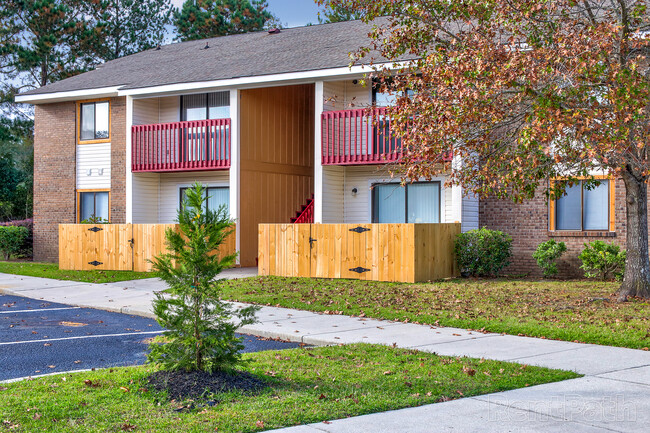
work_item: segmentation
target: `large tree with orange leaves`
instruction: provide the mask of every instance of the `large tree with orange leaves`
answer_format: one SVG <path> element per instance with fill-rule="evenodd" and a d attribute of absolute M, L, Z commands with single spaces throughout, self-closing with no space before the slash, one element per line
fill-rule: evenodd
<path fill-rule="evenodd" d="M 619 296 L 622 301 L 629 296 L 650 298 L 650 266 L 648 246 L 647 182 L 650 176 L 650 22 L 649 1 L 620 0 L 319 0 L 321 4 L 340 5 L 358 10 L 368 21 L 381 16 L 372 32 L 369 45 L 360 49 L 356 57 L 373 57 L 377 60 L 401 61 L 398 67 L 374 66 L 382 86 L 398 93 L 410 88 L 415 96 L 400 99 L 393 109 L 394 124 L 406 148 L 405 171 L 407 178 L 431 177 L 444 170 L 444 153 L 452 148 L 455 159 L 449 179 L 480 194 L 524 200 L 542 192 L 554 199 L 579 178 L 587 178 L 587 186 L 597 183 L 593 173 L 608 173 L 624 181 L 627 210 L 627 265 Z M 562 182 L 549 183 L 551 178 L 562 178 Z"/>

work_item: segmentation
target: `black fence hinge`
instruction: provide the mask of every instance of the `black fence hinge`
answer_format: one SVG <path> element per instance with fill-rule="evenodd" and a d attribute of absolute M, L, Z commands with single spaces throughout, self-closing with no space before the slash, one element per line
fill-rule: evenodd
<path fill-rule="evenodd" d="M 87 230 L 94 232 L 102 231 L 103 229 L 99 227 L 95 227 L 97 226 L 90 228 Z"/>
<path fill-rule="evenodd" d="M 101 262 L 97 261 L 93 261 L 88 263 L 89 264 L 93 266 L 98 266 L 104 264 Z"/>
<path fill-rule="evenodd" d="M 371 270 L 366 268 L 360 267 L 355 267 L 357 268 L 353 268 L 349 269 L 350 271 L 361 274 L 362 273 L 368 272 Z"/>
<path fill-rule="evenodd" d="M 362 233 L 371 230 L 368 228 L 366 228 L 359 226 L 351 229 L 349 229 L 349 231 L 358 233 Z"/>

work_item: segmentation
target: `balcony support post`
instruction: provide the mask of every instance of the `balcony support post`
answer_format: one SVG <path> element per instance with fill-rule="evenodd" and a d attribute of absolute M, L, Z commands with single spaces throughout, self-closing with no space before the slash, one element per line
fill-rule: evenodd
<path fill-rule="evenodd" d="M 323 223 L 323 184 L 322 147 L 322 135 L 323 125 L 322 114 L 324 110 L 324 81 L 317 81 L 315 84 L 315 114 L 314 121 L 316 126 L 314 129 L 314 205 L 314 223 Z"/>

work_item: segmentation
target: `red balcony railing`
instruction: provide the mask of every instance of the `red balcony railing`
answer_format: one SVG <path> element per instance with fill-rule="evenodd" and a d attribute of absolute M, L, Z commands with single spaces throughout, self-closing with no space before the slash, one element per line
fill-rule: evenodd
<path fill-rule="evenodd" d="M 392 135 L 386 106 L 369 109 L 359 109 L 323 112 L 322 117 L 322 165 L 356 165 L 385 163 L 400 161 L 402 154 L 401 140 Z"/>
<path fill-rule="evenodd" d="M 230 119 L 209 119 L 211 120 L 191 121 L 146 125 L 136 125 L 132 127 L 132 172 L 159 172 L 213 170 L 228 169 L 230 165 Z"/>

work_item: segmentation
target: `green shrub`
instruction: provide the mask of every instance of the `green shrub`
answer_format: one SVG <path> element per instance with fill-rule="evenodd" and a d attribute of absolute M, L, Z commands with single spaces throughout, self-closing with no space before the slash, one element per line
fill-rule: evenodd
<path fill-rule="evenodd" d="M 238 327 L 255 322 L 256 306 L 237 309 L 231 304 L 220 300 L 222 280 L 215 279 L 221 271 L 234 265 L 236 254 L 221 257 L 214 253 L 233 230 L 233 222 L 224 206 L 217 212 L 205 210 L 205 190 L 200 184 L 196 184 L 188 190 L 186 197 L 177 215 L 180 230 L 166 229 L 166 243 L 170 252 L 157 256 L 153 261 L 154 269 L 169 288 L 157 293 L 154 302 L 154 312 L 159 323 L 164 329 L 165 344 L 152 344 L 148 360 L 168 370 L 202 371 L 211 372 L 232 368 L 241 361 L 240 350 L 244 348 L 241 339 L 234 335 Z"/>
<path fill-rule="evenodd" d="M 12 255 L 17 255 L 20 251 L 29 233 L 27 227 L 11 226 L 0 226 L 0 251 L 3 255 L 5 260 L 9 260 Z"/>
<path fill-rule="evenodd" d="M 567 249 L 565 242 L 557 242 L 553 239 L 540 243 L 532 256 L 536 261 L 538 265 L 542 270 L 544 277 L 549 278 L 558 274 L 558 270 L 556 261 L 560 258 Z"/>
<path fill-rule="evenodd" d="M 583 269 L 587 278 L 597 278 L 604 280 L 615 278 L 617 280 L 622 280 L 625 269 L 626 251 L 620 249 L 620 247 L 613 244 L 608 244 L 602 241 L 598 240 L 590 243 L 585 243 L 585 249 L 580 253 L 579 258 L 582 262 L 581 269 Z"/>
<path fill-rule="evenodd" d="M 455 242 L 455 250 L 456 256 L 462 275 L 469 276 L 495 276 L 504 268 L 509 265 L 512 254 L 511 247 L 512 239 L 509 235 L 499 231 L 495 231 L 484 228 L 459 234 Z"/>

